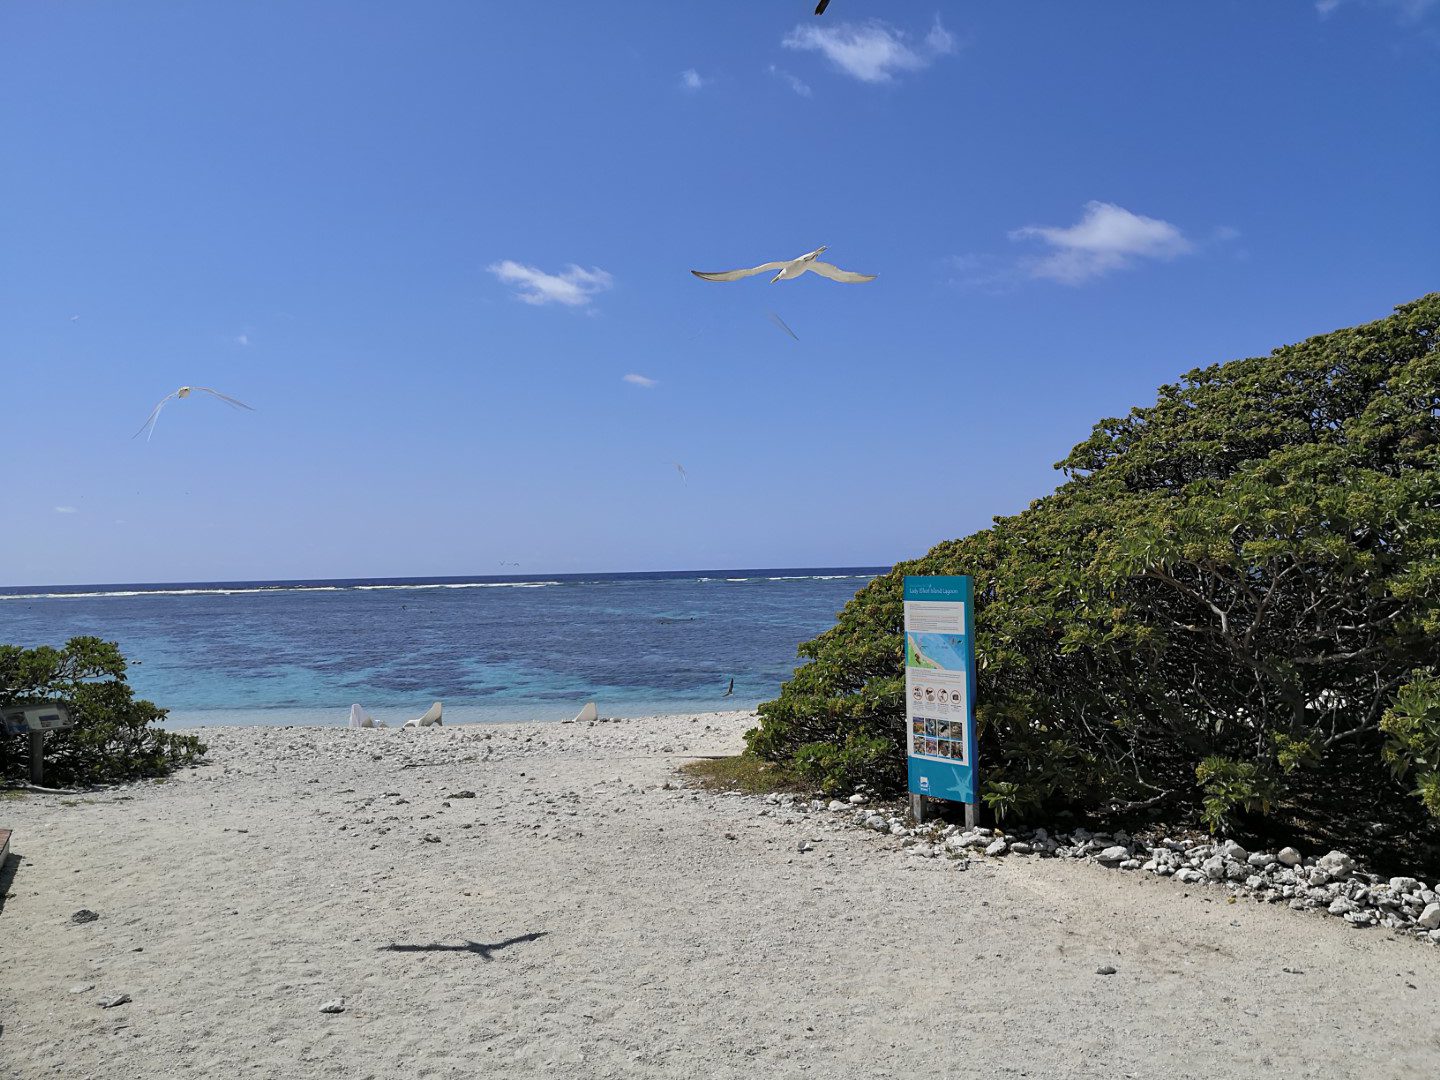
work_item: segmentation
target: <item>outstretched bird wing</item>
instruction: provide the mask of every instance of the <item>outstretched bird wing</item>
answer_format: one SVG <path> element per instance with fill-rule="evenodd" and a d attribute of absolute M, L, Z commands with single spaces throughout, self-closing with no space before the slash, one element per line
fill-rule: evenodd
<path fill-rule="evenodd" d="M 807 269 L 837 282 L 852 283 L 861 283 L 875 280 L 876 275 L 867 275 L 840 269 L 832 264 L 816 260 L 807 264 Z"/>
<path fill-rule="evenodd" d="M 235 407 L 242 408 L 247 410 L 254 411 L 252 407 L 234 398 L 208 387 L 203 387 L 197 386 L 192 389 L 206 392 L 227 403 Z"/>
<path fill-rule="evenodd" d="M 710 272 L 690 271 L 696 276 L 704 280 L 725 282 L 737 280 L 769 271 L 783 268 L 788 263 L 781 261 L 767 262 L 767 263 L 751 268 L 720 272 Z"/>
<path fill-rule="evenodd" d="M 815 15 L 820 15 L 824 13 L 830 0 L 820 0 L 814 12 Z"/>
<path fill-rule="evenodd" d="M 144 425 L 133 435 L 132 439 L 149 429 L 152 436 L 154 425 L 164 405 L 170 400 L 176 398 L 178 394 L 178 389 L 160 400 L 149 415 Z M 147 434 L 147 443 L 151 437 Z"/>

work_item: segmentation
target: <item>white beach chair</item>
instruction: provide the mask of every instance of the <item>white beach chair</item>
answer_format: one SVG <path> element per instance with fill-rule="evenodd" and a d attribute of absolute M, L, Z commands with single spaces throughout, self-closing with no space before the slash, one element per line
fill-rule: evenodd
<path fill-rule="evenodd" d="M 405 728 L 419 728 L 442 724 L 442 705 L 441 701 L 435 701 L 422 716 L 408 721 L 402 726 Z"/>

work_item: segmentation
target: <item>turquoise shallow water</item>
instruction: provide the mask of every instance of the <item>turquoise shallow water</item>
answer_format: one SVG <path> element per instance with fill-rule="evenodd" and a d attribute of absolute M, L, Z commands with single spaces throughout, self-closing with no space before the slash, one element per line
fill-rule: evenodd
<path fill-rule="evenodd" d="M 605 716 L 751 707 L 770 697 L 798 663 L 795 646 L 830 626 L 836 613 L 880 568 L 843 568 L 558 576 L 547 578 L 468 578 L 0 588 L 0 641 L 33 646 L 88 633 L 118 641 L 132 665 L 130 679 L 139 694 L 170 710 L 170 725 L 343 723 L 356 700 L 377 718 L 398 724 L 441 699 L 448 722 L 565 719 L 593 698 Z M 722 696 L 732 677 L 734 696 Z"/>

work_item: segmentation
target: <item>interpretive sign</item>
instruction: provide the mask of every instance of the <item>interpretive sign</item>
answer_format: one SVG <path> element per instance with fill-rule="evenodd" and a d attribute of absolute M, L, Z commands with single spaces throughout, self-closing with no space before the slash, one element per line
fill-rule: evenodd
<path fill-rule="evenodd" d="M 32 784 L 43 784 L 43 751 L 46 732 L 71 728 L 75 726 L 75 720 L 65 704 L 59 701 L 32 701 L 12 705 L 0 710 L 0 732 L 9 735 L 28 735 L 29 741 L 30 775 Z"/>
<path fill-rule="evenodd" d="M 66 729 L 74 726 L 74 720 L 64 703 L 45 701 L 13 705 L 0 711 L 0 719 L 5 733 L 15 735 L 42 733 L 46 731 Z"/>
<path fill-rule="evenodd" d="M 908 765 L 908 790 L 914 794 L 973 804 L 976 800 L 976 775 L 973 694 L 975 671 L 974 659 L 972 578 L 965 576 L 906 576 L 903 581 Z"/>

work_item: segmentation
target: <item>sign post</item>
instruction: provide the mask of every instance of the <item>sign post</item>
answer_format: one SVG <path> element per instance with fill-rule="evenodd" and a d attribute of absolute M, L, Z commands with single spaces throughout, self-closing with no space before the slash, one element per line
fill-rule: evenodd
<path fill-rule="evenodd" d="M 918 823 L 922 820 L 924 796 L 965 803 L 967 827 L 976 824 L 977 779 L 974 698 L 975 680 L 972 579 L 967 576 L 906 576 L 904 580 L 904 617 L 908 785 L 912 811 Z"/>
<path fill-rule="evenodd" d="M 31 783 L 37 786 L 43 785 L 43 755 L 45 732 L 52 730 L 60 730 L 72 728 L 76 722 L 64 703 L 57 701 L 41 701 L 10 706 L 0 712 L 0 727 L 6 735 L 29 735 L 29 770 Z"/>

